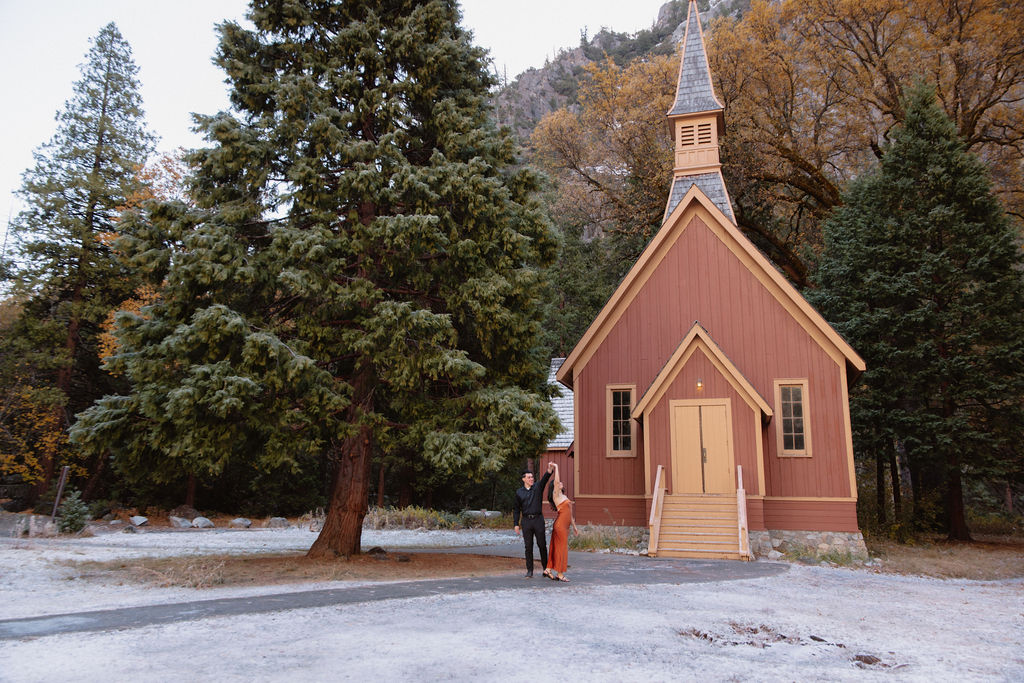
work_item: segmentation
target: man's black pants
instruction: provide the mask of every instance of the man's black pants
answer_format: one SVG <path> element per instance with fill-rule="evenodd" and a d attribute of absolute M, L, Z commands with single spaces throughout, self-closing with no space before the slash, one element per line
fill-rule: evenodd
<path fill-rule="evenodd" d="M 533 516 L 523 515 L 521 528 L 525 546 L 526 572 L 532 575 L 534 568 L 533 544 L 535 535 L 540 552 L 542 571 L 547 567 L 547 547 L 545 533 L 545 523 L 543 513 Z"/>

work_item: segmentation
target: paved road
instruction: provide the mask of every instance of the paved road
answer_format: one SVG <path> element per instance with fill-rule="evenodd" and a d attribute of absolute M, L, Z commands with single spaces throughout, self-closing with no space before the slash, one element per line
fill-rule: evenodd
<path fill-rule="evenodd" d="M 107 631 L 223 616 L 250 614 L 456 593 L 503 590 L 564 590 L 574 585 L 673 584 L 723 581 L 771 576 L 786 572 L 787 565 L 778 563 L 717 560 L 690 560 L 598 553 L 570 552 L 570 585 L 543 579 L 538 569 L 535 578 L 528 580 L 519 575 L 400 582 L 234 598 L 227 598 L 13 619 L 0 620 L 0 640 L 6 640 L 85 631 Z M 512 556 L 522 555 L 522 544 L 451 549 L 451 552 Z"/>

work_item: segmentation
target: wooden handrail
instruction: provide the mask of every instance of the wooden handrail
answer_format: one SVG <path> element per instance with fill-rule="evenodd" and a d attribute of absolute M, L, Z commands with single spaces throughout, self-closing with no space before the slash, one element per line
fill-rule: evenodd
<path fill-rule="evenodd" d="M 657 552 L 660 529 L 665 488 L 664 481 L 664 466 L 659 465 L 656 472 L 650 516 L 649 521 L 649 535 L 648 556 L 654 556 Z"/>
<path fill-rule="evenodd" d="M 749 538 L 747 516 L 747 510 L 743 485 L 742 466 L 737 465 L 737 471 L 738 485 L 736 498 L 737 502 L 737 513 L 739 553 L 742 558 L 748 560 L 753 558 L 749 546 Z"/>

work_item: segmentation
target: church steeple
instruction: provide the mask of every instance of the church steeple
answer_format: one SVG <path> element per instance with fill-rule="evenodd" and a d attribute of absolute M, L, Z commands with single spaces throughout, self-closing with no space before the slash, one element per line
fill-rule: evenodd
<path fill-rule="evenodd" d="M 673 132 L 675 155 L 672 190 L 665 216 L 669 215 L 691 186 L 695 184 L 735 223 L 735 219 L 721 172 L 718 138 L 724 130 L 724 107 L 715 94 L 705 48 L 699 13 L 695 0 L 690 0 L 685 34 L 682 44 L 682 52 L 676 98 L 673 106 L 667 114 Z"/>

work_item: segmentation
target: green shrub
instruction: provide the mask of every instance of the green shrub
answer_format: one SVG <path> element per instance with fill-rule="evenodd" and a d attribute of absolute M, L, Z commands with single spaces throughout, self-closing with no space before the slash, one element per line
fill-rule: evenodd
<path fill-rule="evenodd" d="M 81 494 L 77 491 L 71 491 L 64 499 L 61 503 L 58 510 L 59 514 L 58 528 L 61 533 L 75 533 L 83 529 L 89 519 L 89 508 L 87 504 L 81 500 Z"/>
<path fill-rule="evenodd" d="M 968 514 L 968 525 L 972 533 L 991 535 L 999 535 L 1014 536 L 1020 534 L 1024 527 L 1024 517 L 1004 511 L 976 513 Z"/>

